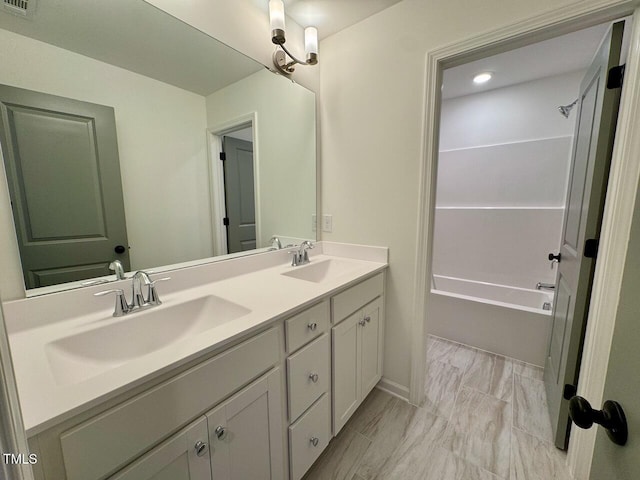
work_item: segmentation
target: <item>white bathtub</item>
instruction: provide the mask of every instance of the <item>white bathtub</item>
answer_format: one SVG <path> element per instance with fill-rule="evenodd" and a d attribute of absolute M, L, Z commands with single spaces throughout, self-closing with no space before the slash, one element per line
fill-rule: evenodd
<path fill-rule="evenodd" d="M 428 328 L 429 333 L 445 338 L 540 366 L 544 365 L 551 326 L 551 311 L 543 309 L 544 303 L 553 304 L 553 292 L 541 291 L 475 281 L 438 275 L 434 275 L 427 308 Z"/>

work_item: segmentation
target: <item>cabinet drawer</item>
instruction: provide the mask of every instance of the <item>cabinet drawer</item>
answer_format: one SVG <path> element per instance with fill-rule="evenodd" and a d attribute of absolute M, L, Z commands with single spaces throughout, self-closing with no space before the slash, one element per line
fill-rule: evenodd
<path fill-rule="evenodd" d="M 279 360 L 279 337 L 277 329 L 270 329 L 145 392 L 62 434 L 60 440 L 68 480 L 97 480 L 118 469 L 218 402 L 267 370 Z"/>
<path fill-rule="evenodd" d="M 329 389 L 329 375 L 330 369 L 329 364 L 330 360 L 329 355 L 330 343 L 328 334 L 323 334 L 322 336 L 287 359 L 289 419 L 293 421 L 301 414 L 318 398 Z"/>
<path fill-rule="evenodd" d="M 384 279 L 383 272 L 377 275 L 354 286 L 343 292 L 333 296 L 331 300 L 332 304 L 332 320 L 334 324 L 341 321 L 351 314 L 384 293 L 383 288 Z"/>
<path fill-rule="evenodd" d="M 328 394 L 324 394 L 299 420 L 289 427 L 290 463 L 291 480 L 298 480 L 302 477 L 313 463 L 327 446 L 330 438 L 330 419 L 329 398 Z"/>
<path fill-rule="evenodd" d="M 287 352 L 292 353 L 313 339 L 323 334 L 328 330 L 329 320 L 329 301 L 324 301 L 285 321 Z"/>

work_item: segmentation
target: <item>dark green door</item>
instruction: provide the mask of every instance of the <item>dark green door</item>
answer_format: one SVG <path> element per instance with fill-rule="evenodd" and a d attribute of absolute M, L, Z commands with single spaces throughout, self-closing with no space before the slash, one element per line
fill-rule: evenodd
<path fill-rule="evenodd" d="M 568 444 L 569 431 L 568 400 L 564 398 L 563 392 L 565 385 L 577 385 L 577 381 L 588 312 L 592 282 L 596 259 L 585 254 L 586 239 L 597 239 L 599 236 L 616 125 L 621 88 L 608 88 L 607 79 L 610 69 L 619 65 L 624 22 L 619 22 L 612 26 L 584 77 L 580 89 L 571 171 L 565 213 L 555 298 L 552 316 L 552 330 L 545 367 L 544 376 L 549 411 L 556 446 L 565 450 Z"/>
<path fill-rule="evenodd" d="M 254 175 L 253 146 L 251 142 L 229 137 L 223 137 L 223 147 L 225 154 L 224 171 L 225 197 L 227 217 L 227 241 L 228 253 L 233 253 L 256 249 Z"/>
<path fill-rule="evenodd" d="M 26 288 L 34 288 L 111 274 L 107 266 L 112 261 L 119 258 L 126 270 L 130 269 L 114 112 L 113 108 L 17 88 L 0 85 L 0 137 Z"/>

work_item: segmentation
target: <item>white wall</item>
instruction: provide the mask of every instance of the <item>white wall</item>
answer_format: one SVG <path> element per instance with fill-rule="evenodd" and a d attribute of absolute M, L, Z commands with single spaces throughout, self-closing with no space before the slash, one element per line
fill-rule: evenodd
<path fill-rule="evenodd" d="M 583 72 L 575 72 L 448 100 L 442 103 L 441 150 L 438 162 L 438 178 L 432 273 L 442 275 L 533 289 L 537 282 L 555 283 L 555 270 L 551 270 L 547 254 L 559 250 L 571 147 L 576 114 L 567 119 L 557 112 L 557 105 L 570 103 L 577 97 Z"/>
<path fill-rule="evenodd" d="M 484 92 L 445 100 L 442 104 L 440 142 L 440 150 L 444 151 L 484 145 L 489 145 L 573 135 L 575 116 L 575 108 L 568 120 L 558 113 L 557 106 L 572 103 L 578 95 L 582 72 L 574 72 L 566 74 L 544 78 Z"/>
<path fill-rule="evenodd" d="M 314 93 L 266 70 L 262 70 L 215 93 L 206 98 L 208 127 L 214 129 L 232 119 L 255 113 L 257 117 L 256 133 L 259 141 L 253 146 L 257 161 L 256 176 L 259 180 L 260 187 L 256 194 L 256 203 L 259 208 L 261 238 L 257 239 L 259 247 L 269 246 L 269 239 L 274 235 L 312 239 L 317 235 L 312 230 L 312 216 L 316 211 L 316 148 L 315 97 Z"/>
<path fill-rule="evenodd" d="M 390 267 L 387 286 L 385 362 L 384 378 L 404 387 L 409 386 L 411 330 L 415 285 L 416 240 L 423 115 L 425 56 L 428 51 L 526 18 L 571 3 L 567 0 L 515 1 L 488 0 L 481 2 L 454 0 L 443 2 L 419 0 L 404 0 L 394 6 L 328 38 L 321 42 L 321 88 L 322 212 L 333 214 L 333 233 L 322 235 L 325 240 L 390 246 Z"/>
<path fill-rule="evenodd" d="M 212 249 L 207 155 L 206 150 L 206 117 L 204 97 L 60 48 L 0 29 L 0 83 L 114 107 L 116 120 L 128 236 L 133 270 L 212 256 Z M 0 271 L 0 291 L 4 301 L 23 297 L 23 282 L 10 210 L 6 180 L 4 176 L 0 181 Z M 152 238 L 162 238 L 162 242 L 151 242 Z"/>

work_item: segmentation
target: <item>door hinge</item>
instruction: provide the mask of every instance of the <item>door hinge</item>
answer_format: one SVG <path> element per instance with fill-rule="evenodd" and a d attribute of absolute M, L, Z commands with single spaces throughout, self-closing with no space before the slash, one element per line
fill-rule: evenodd
<path fill-rule="evenodd" d="M 585 241 L 584 252 L 584 257 L 589 258 L 596 258 L 598 250 L 599 240 L 597 239 L 588 239 Z"/>
<path fill-rule="evenodd" d="M 619 66 L 613 67 L 609 70 L 607 80 L 607 89 L 613 89 L 620 88 L 622 87 L 624 76 L 625 66 L 624 64 Z"/>
<path fill-rule="evenodd" d="M 229 226 L 229 218 L 227 217 L 226 216 L 223 220 L 223 225 L 225 226 Z"/>
<path fill-rule="evenodd" d="M 569 400 L 576 395 L 577 391 L 577 387 L 575 385 L 569 384 L 565 384 L 563 391 L 563 398 L 567 400 Z"/>
<path fill-rule="evenodd" d="M 221 161 L 225 161 L 226 159 L 226 152 L 220 152 L 219 157 L 219 158 Z"/>

